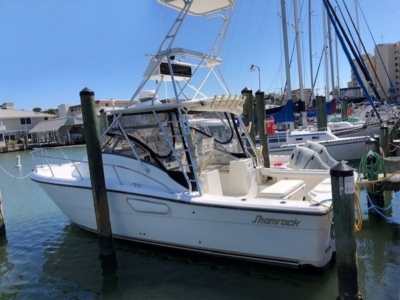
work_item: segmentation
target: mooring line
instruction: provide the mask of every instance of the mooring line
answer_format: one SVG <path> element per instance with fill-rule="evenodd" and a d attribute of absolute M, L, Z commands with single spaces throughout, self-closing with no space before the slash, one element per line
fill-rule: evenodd
<path fill-rule="evenodd" d="M 15 179 L 24 179 L 30 176 L 33 172 L 34 171 L 32 171 L 26 175 L 21 177 L 22 176 L 15 176 L 10 173 L 6 170 L 0 165 L 0 169 L 4 171 L 6 174 Z"/>

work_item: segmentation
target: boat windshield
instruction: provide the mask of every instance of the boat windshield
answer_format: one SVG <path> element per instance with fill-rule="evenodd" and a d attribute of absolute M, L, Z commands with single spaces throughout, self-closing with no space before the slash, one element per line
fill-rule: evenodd
<path fill-rule="evenodd" d="M 137 114 L 128 114 L 120 116 L 116 122 L 111 126 L 102 140 L 102 149 L 104 153 L 115 154 L 135 158 L 162 168 L 172 169 L 180 167 L 178 161 L 182 162 L 182 165 L 188 165 L 189 156 L 181 153 L 187 153 L 190 147 L 186 139 L 185 141 L 182 127 L 179 121 L 178 112 L 174 110 L 169 111 L 153 111 Z M 237 157 L 245 157 L 245 155 L 241 141 L 237 137 L 238 131 L 235 125 L 234 118 L 230 114 L 213 112 L 199 112 L 188 116 L 185 120 L 189 123 L 190 133 L 190 140 L 194 148 L 194 157 L 198 162 L 203 160 L 205 156 L 213 156 L 215 151 L 227 153 Z"/>

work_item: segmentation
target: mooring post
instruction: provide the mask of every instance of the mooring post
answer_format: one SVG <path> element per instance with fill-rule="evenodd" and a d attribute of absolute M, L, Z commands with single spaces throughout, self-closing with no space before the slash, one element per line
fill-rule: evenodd
<path fill-rule="evenodd" d="M 259 90 L 258 90 L 255 95 L 256 95 L 256 108 L 258 124 L 258 132 L 260 144 L 261 147 L 262 145 L 262 151 L 261 155 L 263 156 L 264 166 L 265 167 L 269 168 L 270 167 L 270 163 L 268 147 L 268 141 L 265 130 L 265 118 L 266 116 L 265 111 L 264 92 Z"/>
<path fill-rule="evenodd" d="M 317 122 L 317 126 L 318 130 L 321 130 L 326 131 L 327 129 L 327 120 L 326 105 L 326 101 L 325 97 L 317 96 L 315 100 L 316 102 Z"/>
<path fill-rule="evenodd" d="M 375 139 L 372 137 L 371 137 L 365 142 L 366 148 L 366 152 L 367 154 L 370 150 L 371 151 L 375 153 L 379 154 L 379 141 Z"/>
<path fill-rule="evenodd" d="M 242 95 L 246 97 L 246 100 L 243 107 L 243 111 L 244 123 L 247 128 L 250 124 L 250 130 L 249 134 L 254 144 L 255 142 L 254 116 L 253 101 L 253 97 L 252 90 L 246 87 L 241 91 Z"/>
<path fill-rule="evenodd" d="M 115 252 L 113 242 L 106 189 L 104 175 L 103 165 L 100 142 L 98 134 L 97 117 L 95 107 L 95 101 L 94 92 L 87 88 L 85 88 L 80 93 L 83 120 L 84 124 L 84 129 L 90 174 L 95 212 L 99 239 L 100 252 L 100 256 L 113 254 Z"/>
<path fill-rule="evenodd" d="M 4 221 L 3 214 L 2 202 L 1 191 L 0 194 L 0 236 L 2 236 L 6 234 L 6 229 Z"/>
<path fill-rule="evenodd" d="M 108 127 L 107 112 L 102 109 L 100 112 L 100 121 L 99 132 L 99 136 L 100 136 L 105 132 Z"/>
<path fill-rule="evenodd" d="M 342 121 L 348 121 L 348 101 L 346 99 L 342 99 L 340 105 L 341 103 L 341 117 Z"/>
<path fill-rule="evenodd" d="M 330 169 L 333 204 L 333 218 L 335 230 L 336 256 L 338 280 L 339 296 L 335 299 L 342 300 L 346 300 L 363 299 L 359 292 L 357 262 L 355 231 L 354 200 L 355 186 L 353 169 L 342 161 Z"/>
<path fill-rule="evenodd" d="M 388 126 L 383 124 L 383 125 L 380 126 L 380 144 L 382 148 L 384 155 L 386 158 L 389 154 L 389 133 Z"/>

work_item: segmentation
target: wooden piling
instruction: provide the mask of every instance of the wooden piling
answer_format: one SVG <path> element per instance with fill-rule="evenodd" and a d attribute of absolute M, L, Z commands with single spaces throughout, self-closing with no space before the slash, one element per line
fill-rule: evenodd
<path fill-rule="evenodd" d="M 268 141 L 267 136 L 265 130 L 265 111 L 264 92 L 258 90 L 255 95 L 256 95 L 256 108 L 258 124 L 258 132 L 260 144 L 261 147 L 262 145 L 262 151 L 261 155 L 263 156 L 264 166 L 268 168 L 270 167 L 270 163 L 268 147 Z"/>
<path fill-rule="evenodd" d="M 0 236 L 2 236 L 6 234 L 6 229 L 3 216 L 2 199 L 1 194 L 0 192 Z"/>
<path fill-rule="evenodd" d="M 387 157 L 389 154 L 389 129 L 387 125 L 381 125 L 380 130 L 380 145 L 383 151 L 385 157 Z"/>
<path fill-rule="evenodd" d="M 316 102 L 317 122 L 317 126 L 318 130 L 321 130 L 326 131 L 327 129 L 327 119 L 326 106 L 326 102 L 325 97 L 317 96 L 315 100 Z"/>
<path fill-rule="evenodd" d="M 106 111 L 102 110 L 100 112 L 100 121 L 99 132 L 99 136 L 100 136 L 105 132 L 108 127 L 108 124 L 107 115 Z"/>
<path fill-rule="evenodd" d="M 380 153 L 379 148 L 379 141 L 371 137 L 365 142 L 366 148 L 366 154 L 370 151 L 374 152 L 379 154 Z"/>
<path fill-rule="evenodd" d="M 100 142 L 98 134 L 97 117 L 95 107 L 95 101 L 94 92 L 87 88 L 85 88 L 80 93 L 83 120 L 84 124 L 84 129 L 90 174 L 96 219 L 100 250 L 100 256 L 109 255 L 115 253 L 112 235 L 107 196 L 104 175 L 103 164 L 101 152 Z"/>
<path fill-rule="evenodd" d="M 348 101 L 344 99 L 342 99 L 340 103 L 341 105 L 341 117 L 342 121 L 348 121 Z"/>
<path fill-rule="evenodd" d="M 243 111 L 244 123 L 247 128 L 251 123 L 249 134 L 254 144 L 255 143 L 254 114 L 253 103 L 253 99 L 252 90 L 246 87 L 241 91 L 242 95 L 246 97 L 246 99 L 245 103 L 243 107 Z"/>
<path fill-rule="evenodd" d="M 338 282 L 339 295 L 336 299 L 344 300 L 363 299 L 359 292 L 357 262 L 355 231 L 354 200 L 355 186 L 353 169 L 344 162 L 340 162 L 330 169 L 333 204 L 335 235 Z"/>

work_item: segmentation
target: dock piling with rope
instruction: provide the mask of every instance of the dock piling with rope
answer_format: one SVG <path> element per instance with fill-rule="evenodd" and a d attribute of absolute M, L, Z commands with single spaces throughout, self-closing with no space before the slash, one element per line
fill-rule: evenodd
<path fill-rule="evenodd" d="M 330 171 L 333 205 L 335 233 L 336 255 L 338 282 L 338 288 L 339 294 L 336 299 L 350 300 L 351 299 L 363 299 L 359 291 L 358 279 L 357 256 L 357 248 L 355 234 L 354 197 L 355 193 L 354 170 L 343 161 L 333 166 Z"/>

